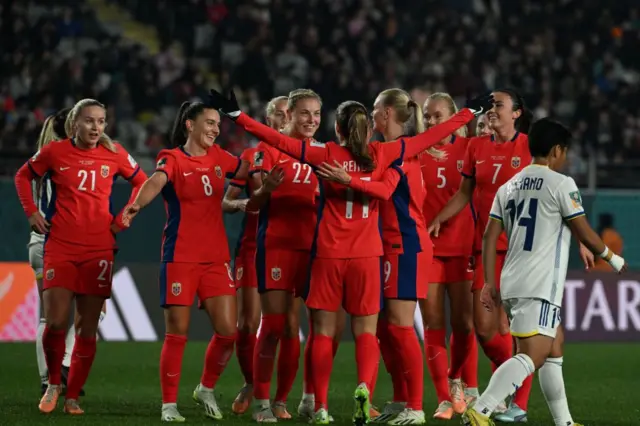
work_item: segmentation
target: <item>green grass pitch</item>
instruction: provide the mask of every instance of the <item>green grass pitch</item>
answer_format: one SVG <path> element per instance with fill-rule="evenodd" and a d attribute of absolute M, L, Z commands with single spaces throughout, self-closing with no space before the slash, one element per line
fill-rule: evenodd
<path fill-rule="evenodd" d="M 161 343 L 100 343 L 93 370 L 85 388 L 87 395 L 81 403 L 87 414 L 75 418 L 63 414 L 61 409 L 48 416 L 40 414 L 37 409 L 39 391 L 34 344 L 18 344 L 4 343 L 0 345 L 0 425 L 88 425 L 92 426 L 115 425 L 147 425 L 160 423 L 160 396 L 158 366 Z M 572 344 L 565 347 L 564 372 L 570 406 L 576 421 L 587 425 L 628 426 L 640 423 L 640 411 L 638 403 L 640 372 L 640 344 Z M 350 424 L 352 405 L 352 393 L 356 385 L 356 369 L 354 363 L 354 348 L 352 343 L 343 343 L 336 358 L 330 389 L 330 411 L 338 424 Z M 179 409 L 187 419 L 187 424 L 198 425 L 213 424 L 212 420 L 206 419 L 191 399 L 191 392 L 199 381 L 206 344 L 202 342 L 190 342 L 185 353 L 179 398 Z M 239 417 L 231 413 L 230 406 L 242 382 L 237 362 L 234 357 L 217 386 L 216 395 L 226 418 L 219 423 L 229 425 L 252 424 L 249 413 Z M 553 425 L 536 380 L 533 388 L 529 410 L 529 426 Z M 382 366 L 374 401 L 374 405 L 381 406 L 391 397 L 391 384 Z M 429 418 L 436 406 L 435 393 L 426 371 L 424 402 L 429 424 L 448 424 Z M 289 411 L 294 415 L 301 393 L 301 371 L 288 403 Z M 487 384 L 490 371 L 487 361 L 481 356 L 480 369 L 481 387 Z M 459 418 L 455 418 L 449 424 L 460 424 Z M 295 418 L 289 424 L 304 423 Z"/>

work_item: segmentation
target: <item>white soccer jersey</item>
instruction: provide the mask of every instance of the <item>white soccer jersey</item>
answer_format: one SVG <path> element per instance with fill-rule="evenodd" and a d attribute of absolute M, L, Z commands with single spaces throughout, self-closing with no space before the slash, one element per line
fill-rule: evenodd
<path fill-rule="evenodd" d="M 33 199 L 40 213 L 44 217 L 46 217 L 46 211 L 52 196 L 52 189 L 51 182 L 48 176 L 46 175 L 40 180 L 37 179 L 32 181 L 32 193 Z M 45 236 L 32 231 L 29 244 L 44 243 Z"/>
<path fill-rule="evenodd" d="M 506 232 L 509 246 L 501 276 L 501 285 L 500 292 L 502 300 L 514 298 L 537 298 L 545 300 L 557 306 L 561 306 L 568 264 L 571 233 L 565 222 L 584 214 L 579 191 L 572 178 L 553 171 L 544 166 L 530 165 L 500 187 L 496 195 L 490 215 L 492 219 L 501 221 Z"/>

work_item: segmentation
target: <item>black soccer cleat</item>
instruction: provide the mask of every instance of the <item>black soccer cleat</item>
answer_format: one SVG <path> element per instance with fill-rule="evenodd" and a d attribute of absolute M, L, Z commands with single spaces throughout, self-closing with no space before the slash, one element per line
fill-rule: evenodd
<path fill-rule="evenodd" d="M 62 369 L 61 374 L 63 389 L 63 393 L 66 393 L 67 384 L 69 372 L 69 367 L 63 366 Z M 85 392 L 83 388 L 80 391 L 80 396 L 85 396 Z"/>

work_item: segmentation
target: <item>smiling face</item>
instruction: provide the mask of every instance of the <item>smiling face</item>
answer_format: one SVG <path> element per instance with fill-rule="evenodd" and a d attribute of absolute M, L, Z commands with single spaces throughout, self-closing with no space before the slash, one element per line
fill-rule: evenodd
<path fill-rule="evenodd" d="M 279 131 L 283 129 L 287 123 L 287 105 L 288 101 L 286 98 L 279 101 L 275 102 L 273 106 L 273 110 L 267 117 L 267 123 L 270 127 Z"/>
<path fill-rule="evenodd" d="M 186 125 L 190 138 L 199 146 L 204 149 L 207 149 L 214 145 L 216 139 L 220 133 L 220 116 L 217 110 L 209 108 L 207 108 L 193 120 L 186 120 Z"/>
<path fill-rule="evenodd" d="M 78 138 L 89 147 L 95 147 L 104 133 L 106 126 L 106 113 L 105 109 L 99 106 L 89 106 L 81 108 L 74 122 L 75 133 Z"/>
<path fill-rule="evenodd" d="M 434 99 L 428 99 L 424 105 L 424 120 L 425 128 L 429 129 L 450 119 L 454 112 L 452 110 L 447 100 L 436 98 Z"/>
<path fill-rule="evenodd" d="M 514 106 L 512 98 L 508 93 L 500 92 L 493 92 L 494 102 L 493 108 L 488 111 L 486 115 L 487 115 L 491 128 L 495 130 L 500 129 L 515 128 L 515 121 L 522 114 L 522 110 L 518 109 L 514 112 Z"/>
<path fill-rule="evenodd" d="M 479 116 L 476 125 L 476 136 L 488 136 L 492 134 L 492 131 L 490 123 L 487 114 L 481 114 L 483 115 Z"/>
<path fill-rule="evenodd" d="M 304 138 L 312 138 L 319 127 L 321 120 L 321 103 L 317 98 L 311 97 L 307 97 L 296 101 L 292 109 L 287 113 L 291 130 L 291 136 L 295 135 Z"/>

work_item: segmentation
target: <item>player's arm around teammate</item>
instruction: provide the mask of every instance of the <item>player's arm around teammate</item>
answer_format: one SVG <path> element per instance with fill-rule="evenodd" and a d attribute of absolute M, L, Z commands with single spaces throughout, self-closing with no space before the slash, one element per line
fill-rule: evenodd
<path fill-rule="evenodd" d="M 167 224 L 164 230 L 160 276 L 161 305 L 164 309 L 166 333 L 160 361 L 161 386 L 163 403 L 161 416 L 163 421 L 185 421 L 177 409 L 177 395 L 182 361 L 190 320 L 190 308 L 196 295 L 202 307 L 208 315 L 215 333 L 206 351 L 202 378 L 193 395 L 194 399 L 204 407 L 205 415 L 215 419 L 223 418 L 213 391 L 233 352 L 237 329 L 236 288 L 233 280 L 221 205 L 224 194 L 225 178 L 244 178 L 238 175 L 242 160 L 219 148 L 214 142 L 220 132 L 219 128 L 220 116 L 216 110 L 201 103 L 185 102 L 181 107 L 173 127 L 172 140 L 176 148 L 161 151 L 158 157 L 156 171 L 143 186 L 134 202 L 127 207 L 123 219 L 125 225 L 130 224 L 133 218 L 161 192 L 167 207 Z"/>

